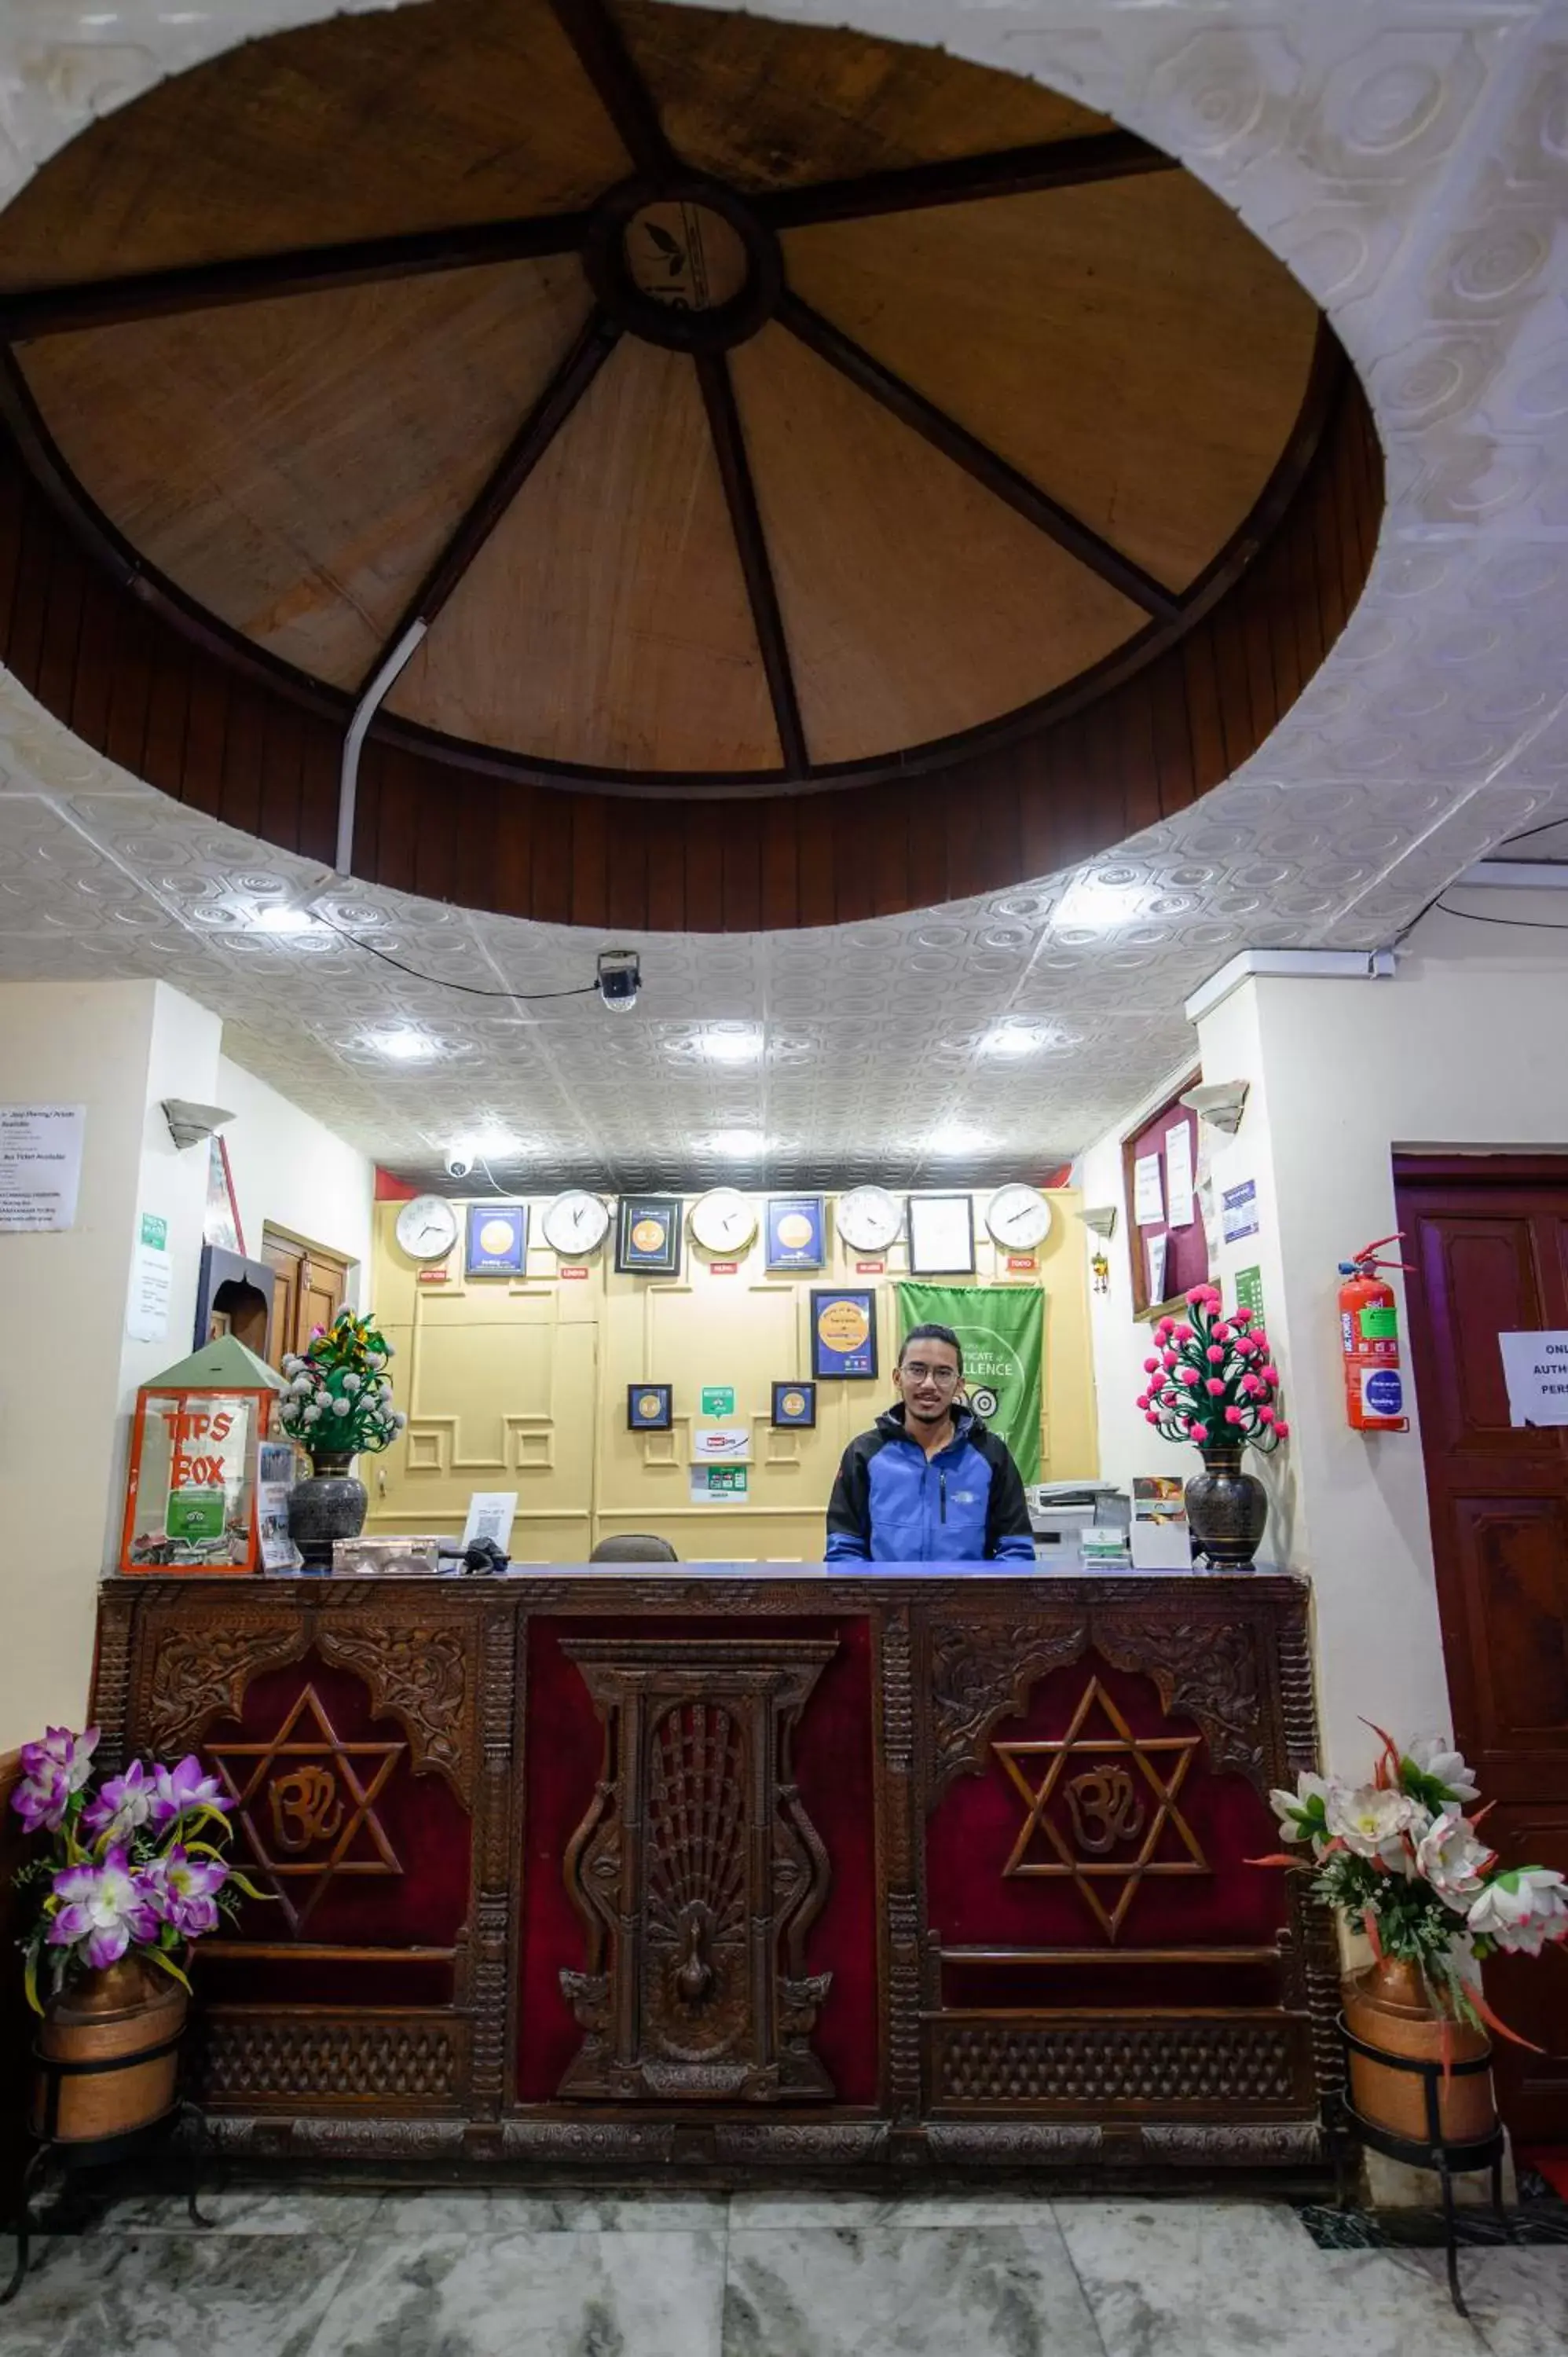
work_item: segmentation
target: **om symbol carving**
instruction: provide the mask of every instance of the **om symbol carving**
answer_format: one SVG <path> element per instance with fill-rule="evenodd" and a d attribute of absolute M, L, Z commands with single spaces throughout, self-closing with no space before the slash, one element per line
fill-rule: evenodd
<path fill-rule="evenodd" d="M 274 1838 L 278 1849 L 287 1853 L 300 1853 L 317 1842 L 329 1840 L 340 1830 L 345 1808 L 335 1773 L 325 1766 L 306 1763 L 272 1780 L 268 1789 Z"/>
<path fill-rule="evenodd" d="M 1135 1839 L 1144 1830 L 1146 1811 L 1127 1768 L 1115 1765 L 1100 1765 L 1068 1781 L 1065 1789 L 1074 1833 L 1080 1853 L 1096 1857 L 1109 1853 L 1119 1842 Z"/>

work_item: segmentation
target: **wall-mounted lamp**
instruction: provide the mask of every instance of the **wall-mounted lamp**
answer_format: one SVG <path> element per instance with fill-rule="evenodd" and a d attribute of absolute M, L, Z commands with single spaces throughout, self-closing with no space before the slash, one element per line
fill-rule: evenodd
<path fill-rule="evenodd" d="M 236 1117 L 231 1111 L 216 1106 L 184 1100 L 172 1099 L 160 1101 L 175 1145 L 182 1150 L 214 1135 L 219 1129 Z"/>
<path fill-rule="evenodd" d="M 1093 1233 L 1108 1239 L 1113 1234 L 1117 1219 L 1117 1208 L 1113 1205 L 1083 1208 L 1080 1214 L 1083 1222 Z"/>
<path fill-rule="evenodd" d="M 1250 1084 L 1243 1080 L 1225 1082 L 1201 1083 L 1182 1093 L 1179 1102 L 1197 1113 L 1201 1120 L 1228 1135 L 1233 1135 L 1239 1127 L 1250 1091 Z"/>

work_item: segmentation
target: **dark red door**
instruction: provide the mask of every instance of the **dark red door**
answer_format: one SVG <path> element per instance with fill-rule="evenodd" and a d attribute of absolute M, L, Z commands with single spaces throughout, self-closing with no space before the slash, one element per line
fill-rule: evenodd
<path fill-rule="evenodd" d="M 1502 1330 L 1568 1329 L 1568 1157 L 1396 1158 L 1396 1189 L 1407 1262 L 1412 1371 L 1421 1421 L 1443 1637 L 1456 1738 L 1494 1810 L 1485 1828 L 1506 1864 L 1535 1863 L 1568 1871 L 1568 1429 L 1513 1428 L 1498 1338 Z M 1560 1948 L 1535 1959 L 1496 1958 L 1487 1968 L 1487 1996 L 1505 2022 L 1548 2050 L 1537 2057 L 1498 2040 L 1497 2074 L 1502 2107 L 1517 2142 L 1568 2140 L 1568 1953 Z"/>

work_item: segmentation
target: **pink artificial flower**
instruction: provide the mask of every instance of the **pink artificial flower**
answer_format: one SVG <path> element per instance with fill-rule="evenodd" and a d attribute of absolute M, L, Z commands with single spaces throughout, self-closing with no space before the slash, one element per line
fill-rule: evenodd
<path fill-rule="evenodd" d="M 1218 1398 L 1223 1395 L 1226 1386 L 1222 1379 L 1216 1377 L 1210 1377 L 1206 1380 L 1205 1388 L 1209 1396 Z"/>
<path fill-rule="evenodd" d="M 1152 1374 L 1159 1371 L 1160 1361 L 1157 1357 L 1151 1356 L 1143 1362 L 1144 1372 Z"/>
<path fill-rule="evenodd" d="M 29 1833 L 40 1830 L 57 1831 L 63 1823 L 71 1799 L 84 1787 L 92 1771 L 91 1755 L 100 1739 L 100 1730 L 92 1726 L 78 1737 L 64 1727 L 48 1727 L 43 1739 L 21 1747 L 22 1779 L 12 1794 L 12 1805 Z"/>
<path fill-rule="evenodd" d="M 1231 1425 L 1240 1425 L 1244 1420 L 1243 1412 L 1239 1406 L 1231 1405 L 1225 1410 L 1225 1421 Z"/>
<path fill-rule="evenodd" d="M 199 1759 L 194 1752 L 184 1757 L 172 1770 L 158 1764 L 153 1770 L 153 1820 L 160 1828 L 185 1815 L 206 1807 L 227 1813 L 233 1803 L 223 1793 L 218 1778 L 203 1775 Z"/>
<path fill-rule="evenodd" d="M 1280 1379 L 1277 1367 L 1271 1363 L 1265 1363 L 1261 1371 L 1263 1381 L 1271 1385 L 1277 1384 Z"/>
<path fill-rule="evenodd" d="M 229 1868 L 222 1861 L 206 1861 L 188 1856 L 183 1846 L 176 1844 L 141 1870 L 141 1888 L 160 1919 L 186 1938 L 199 1937 L 217 1928 L 219 1917 L 215 1896 L 228 1879 Z"/>
<path fill-rule="evenodd" d="M 1243 1394 L 1251 1397 L 1255 1397 L 1263 1392 L 1266 1387 L 1256 1374 L 1249 1372 L 1240 1379 L 1240 1388 Z"/>
<path fill-rule="evenodd" d="M 1250 1324 L 1255 1314 L 1251 1308 L 1241 1304 L 1231 1313 L 1232 1322 L 1239 1327 Z"/>
<path fill-rule="evenodd" d="M 1268 1340 L 1265 1330 L 1259 1325 L 1251 1329 L 1251 1338 L 1259 1347 L 1266 1351 L 1268 1345 Z"/>
<path fill-rule="evenodd" d="M 1217 1365 L 1222 1363 L 1226 1355 L 1222 1347 L 1217 1343 L 1209 1345 L 1205 1355 L 1209 1363 Z"/>
<path fill-rule="evenodd" d="M 1162 1353 L 1162 1364 L 1166 1371 L 1174 1369 L 1178 1363 L 1178 1356 L 1176 1351 L 1168 1349 Z"/>
<path fill-rule="evenodd" d="M 1261 1424 L 1271 1426 L 1276 1425 L 1276 1416 L 1274 1409 L 1270 1405 L 1264 1405 L 1256 1411 Z"/>
<path fill-rule="evenodd" d="M 1157 1323 L 1154 1330 L 1154 1338 L 1156 1342 L 1164 1342 L 1175 1329 L 1173 1320 L 1167 1317 L 1163 1317 Z"/>
<path fill-rule="evenodd" d="M 1146 1393 L 1136 1397 L 1135 1405 L 1139 1410 L 1146 1411 L 1149 1406 L 1149 1396 Z"/>
<path fill-rule="evenodd" d="M 1205 1284 L 1190 1288 L 1185 1297 L 1189 1306 L 1201 1307 L 1208 1301 L 1209 1288 Z"/>
<path fill-rule="evenodd" d="M 155 1812 L 155 1794 L 143 1761 L 133 1760 L 123 1775 L 107 1779 L 93 1800 L 83 1809 L 82 1827 L 95 1836 L 108 1835 L 112 1843 L 120 1842 L 148 1821 Z"/>
<path fill-rule="evenodd" d="M 158 1916 L 142 1884 L 142 1878 L 130 1870 L 124 1847 L 112 1846 L 102 1865 L 70 1867 L 53 1876 L 52 1890 L 61 1904 L 50 1921 L 48 1935 L 48 1945 L 81 1947 L 82 1958 L 90 1968 L 100 1969 L 119 1960 L 132 1943 L 151 1944 L 157 1938 Z"/>
<path fill-rule="evenodd" d="M 1197 1371 L 1190 1367 L 1182 1367 L 1177 1372 L 1177 1382 L 1188 1386 L 1196 1386 L 1199 1380 Z"/>
<path fill-rule="evenodd" d="M 1159 1415 L 1152 1410 L 1146 1413 L 1145 1419 L 1150 1425 L 1157 1426 L 1160 1421 Z"/>
<path fill-rule="evenodd" d="M 1196 1419 L 1188 1422 L 1187 1430 L 1189 1437 L 1201 1439 L 1204 1436 L 1204 1428 L 1201 1423 Z"/>
<path fill-rule="evenodd" d="M 1288 1437 L 1291 1429 L 1289 1423 L 1285 1420 L 1275 1417 L 1273 1419 L 1273 1426 L 1277 1437 L 1282 1439 Z M 1268 1420 L 1269 1412 L 1263 1411 L 1260 1413 Z"/>

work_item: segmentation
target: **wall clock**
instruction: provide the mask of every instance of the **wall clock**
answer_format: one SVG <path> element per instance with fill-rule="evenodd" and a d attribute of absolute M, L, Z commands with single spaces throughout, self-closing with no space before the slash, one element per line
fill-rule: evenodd
<path fill-rule="evenodd" d="M 610 1226 L 610 1210 L 597 1195 L 579 1189 L 565 1190 L 553 1199 L 543 1212 L 541 1224 L 544 1242 L 562 1258 L 576 1258 L 596 1252 L 604 1243 Z"/>
<path fill-rule="evenodd" d="M 433 1262 L 447 1256 L 459 1238 L 458 1211 L 446 1199 L 427 1193 L 416 1197 L 403 1206 L 394 1223 L 397 1243 L 408 1258 L 421 1262 Z"/>
<path fill-rule="evenodd" d="M 854 1189 L 841 1200 L 837 1208 L 837 1225 L 840 1235 L 852 1249 L 864 1252 L 884 1252 L 900 1233 L 904 1222 L 904 1212 L 897 1199 L 881 1187 L 867 1185 Z"/>
<path fill-rule="evenodd" d="M 736 1255 L 748 1247 L 757 1232 L 758 1218 L 755 1206 L 735 1188 L 722 1187 L 705 1192 L 693 1205 L 689 1217 L 693 1238 L 707 1251 L 715 1254 Z"/>
<path fill-rule="evenodd" d="M 1037 1189 L 1024 1183 L 1013 1183 L 998 1189 L 989 1200 L 984 1216 L 986 1228 L 998 1246 L 1014 1251 L 1034 1250 L 1050 1232 L 1053 1211 L 1048 1200 Z"/>

